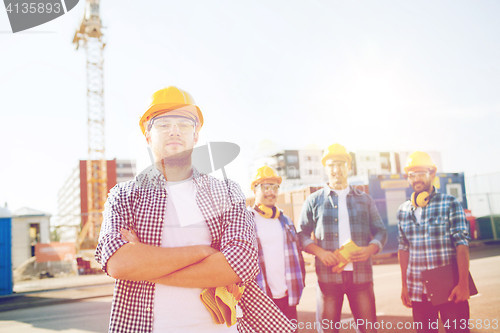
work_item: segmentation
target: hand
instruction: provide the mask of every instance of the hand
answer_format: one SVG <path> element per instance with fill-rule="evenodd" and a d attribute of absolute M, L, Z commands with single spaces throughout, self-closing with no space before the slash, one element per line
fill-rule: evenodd
<path fill-rule="evenodd" d="M 354 262 L 366 262 L 372 255 L 378 251 L 378 246 L 374 244 L 368 244 L 370 245 L 364 247 L 360 247 L 360 250 L 352 252 L 351 255 L 351 261 Z"/>
<path fill-rule="evenodd" d="M 468 300 L 470 296 L 469 288 L 467 284 L 459 284 L 453 288 L 448 299 L 450 302 L 454 300 L 455 303 L 457 303 Z"/>
<path fill-rule="evenodd" d="M 410 308 L 412 307 L 412 303 L 410 299 L 407 287 L 403 287 L 402 289 L 401 298 L 404 306 Z"/>
<path fill-rule="evenodd" d="M 129 230 L 122 228 L 120 231 L 121 236 L 122 234 L 122 239 L 129 242 L 135 242 L 139 243 L 141 241 L 134 230 Z"/>
<path fill-rule="evenodd" d="M 336 265 L 332 267 L 332 272 L 335 273 L 340 273 L 345 269 L 345 265 L 344 265 L 341 267 L 340 267 Z"/>
<path fill-rule="evenodd" d="M 332 266 L 337 265 L 340 261 L 337 256 L 337 255 L 332 252 L 324 250 L 318 255 L 317 256 L 322 263 L 326 266 Z"/>
<path fill-rule="evenodd" d="M 237 302 L 239 301 L 243 293 L 239 287 L 235 284 L 231 284 L 231 285 L 226 286 L 226 288 L 234 297 Z"/>

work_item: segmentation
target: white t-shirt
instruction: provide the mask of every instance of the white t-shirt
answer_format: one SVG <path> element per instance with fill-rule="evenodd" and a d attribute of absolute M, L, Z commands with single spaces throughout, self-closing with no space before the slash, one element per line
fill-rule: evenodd
<path fill-rule="evenodd" d="M 422 224 L 421 223 L 422 207 L 417 207 L 415 210 L 415 216 L 418 224 Z"/>
<path fill-rule="evenodd" d="M 284 235 L 280 220 L 276 218 L 276 219 L 265 218 L 252 209 L 255 215 L 255 220 L 257 232 L 263 250 L 267 283 L 271 290 L 274 299 L 279 299 L 285 297 L 287 293 L 287 287 L 285 275 Z"/>
<path fill-rule="evenodd" d="M 209 312 L 200 300 L 201 288 L 190 288 L 167 286 L 156 283 L 154 301 L 154 314 L 153 333 L 193 333 L 206 332 L 210 333 L 223 332 L 237 332 L 236 324 L 229 328 L 224 324 L 216 324 Z M 196 202 L 196 187 L 191 178 L 180 182 L 167 182 L 166 189 L 168 194 L 166 212 L 163 226 L 162 241 L 161 247 L 178 247 L 196 245 L 210 245 L 212 240 L 210 232 L 203 216 Z"/>
<path fill-rule="evenodd" d="M 338 198 L 338 227 L 339 247 L 346 241 L 351 238 L 351 233 L 350 224 L 347 206 L 347 202 L 346 198 L 350 190 L 349 186 L 342 190 L 332 190 L 337 194 Z M 352 262 L 349 262 L 344 269 L 344 271 L 353 271 L 353 266 Z"/>

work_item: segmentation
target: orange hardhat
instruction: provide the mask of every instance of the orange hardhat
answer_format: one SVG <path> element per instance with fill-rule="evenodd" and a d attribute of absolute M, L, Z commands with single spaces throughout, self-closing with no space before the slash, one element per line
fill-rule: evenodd
<path fill-rule="evenodd" d="M 415 168 L 419 167 L 422 168 L 422 167 L 427 168 L 432 172 L 436 172 L 437 168 L 433 160 L 430 156 L 430 155 L 424 152 L 418 151 L 414 152 L 408 156 L 407 161 L 406 168 L 405 166 L 404 170 L 408 175 L 408 172 Z"/>
<path fill-rule="evenodd" d="M 253 190 L 254 190 L 256 186 L 265 180 L 274 180 L 278 182 L 280 185 L 282 181 L 282 177 L 278 175 L 277 171 L 273 168 L 268 166 L 263 166 L 259 168 L 258 168 L 255 173 L 252 179 L 251 188 Z"/>
<path fill-rule="evenodd" d="M 339 158 L 342 160 L 347 161 L 350 166 L 352 158 L 351 156 L 341 144 L 335 143 L 327 148 L 324 152 L 323 156 L 321 161 L 324 166 L 326 166 L 326 161 L 329 159 L 335 158 Z"/>
<path fill-rule="evenodd" d="M 159 90 L 154 93 L 151 98 L 151 101 L 146 111 L 140 119 L 140 125 L 143 135 L 150 120 L 160 114 L 168 112 L 173 112 L 172 115 L 178 115 L 189 116 L 196 124 L 196 131 L 198 132 L 203 125 L 203 116 L 200 110 L 196 104 L 193 97 L 187 92 L 174 86 L 170 86 Z"/>

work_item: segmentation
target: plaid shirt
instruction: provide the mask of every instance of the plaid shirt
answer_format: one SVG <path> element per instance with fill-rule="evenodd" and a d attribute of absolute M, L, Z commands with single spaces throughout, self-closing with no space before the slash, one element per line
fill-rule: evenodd
<path fill-rule="evenodd" d="M 398 234 L 399 250 L 409 251 L 409 261 L 407 271 L 407 281 L 409 296 L 412 301 L 422 301 L 422 293 L 426 293 L 421 276 L 423 270 L 431 269 L 450 264 L 456 257 L 456 245 L 468 245 L 469 238 L 469 225 L 462 207 L 456 198 L 446 194 L 435 193 L 427 205 L 422 208 L 421 223 L 418 224 L 414 213 L 416 208 L 408 200 L 399 207 L 398 216 Z"/>
<path fill-rule="evenodd" d="M 295 227 L 291 219 L 284 215 L 282 211 L 280 212 L 279 219 L 284 235 L 284 241 L 285 273 L 288 295 L 288 302 L 289 306 L 295 306 L 298 304 L 305 286 L 305 265 L 302 254 L 300 244 Z M 267 290 L 266 270 L 263 250 L 257 233 L 259 265 L 260 271 L 256 278 L 258 284 L 263 291 Z M 249 211 L 254 212 L 250 207 L 248 207 Z M 273 295 L 267 295 L 271 297 Z"/>
<path fill-rule="evenodd" d="M 238 332 L 293 332 L 293 326 L 255 282 L 255 277 L 258 272 L 257 251 L 253 216 L 245 209 L 245 198 L 238 185 L 231 181 L 225 182 L 201 173 L 193 168 L 193 180 L 197 190 L 196 201 L 205 219 L 212 237 L 212 247 L 219 249 L 235 272 L 247 287 L 239 303 L 244 317 L 238 319 Z M 136 232 L 143 243 L 160 247 L 163 227 L 163 222 L 168 194 L 165 189 L 166 178 L 152 165 L 132 181 L 118 184 L 111 190 L 105 205 L 104 218 L 95 257 L 106 273 L 108 259 L 125 243 L 119 232 L 121 228 L 130 228 Z M 110 321 L 109 332 L 144 333 L 152 332 L 155 284 L 147 281 L 131 281 L 116 279 Z"/>
<path fill-rule="evenodd" d="M 338 195 L 326 184 L 323 189 L 316 191 L 307 198 L 302 209 L 298 230 L 303 249 L 315 241 L 311 238 L 311 233 L 314 232 L 314 237 L 318 246 L 328 251 L 334 251 L 340 247 L 338 235 L 339 231 L 338 218 Z M 371 197 L 365 193 L 349 186 L 350 190 L 346 198 L 352 240 L 359 246 L 367 246 L 371 243 L 378 245 L 380 252 L 387 241 L 387 231 Z M 353 283 L 364 283 L 373 281 L 371 258 L 365 262 L 353 262 Z M 341 273 L 333 273 L 330 267 L 326 266 L 316 257 L 315 262 L 318 281 L 324 283 L 343 283 Z"/>

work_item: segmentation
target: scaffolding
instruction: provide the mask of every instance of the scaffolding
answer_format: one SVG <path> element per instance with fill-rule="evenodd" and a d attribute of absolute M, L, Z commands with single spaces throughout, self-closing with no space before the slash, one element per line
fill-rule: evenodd
<path fill-rule="evenodd" d="M 107 194 L 107 175 L 105 153 L 105 123 L 104 100 L 103 53 L 105 45 L 101 31 L 102 25 L 99 13 L 99 0 L 87 0 L 83 18 L 80 27 L 75 33 L 73 41 L 77 49 L 81 46 L 85 47 L 87 60 L 87 100 L 88 154 L 86 178 L 87 184 L 87 218 L 82 219 L 82 229 L 77 240 L 77 250 L 81 248 L 95 248 L 102 220 L 102 213 Z"/>

